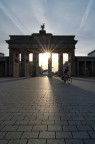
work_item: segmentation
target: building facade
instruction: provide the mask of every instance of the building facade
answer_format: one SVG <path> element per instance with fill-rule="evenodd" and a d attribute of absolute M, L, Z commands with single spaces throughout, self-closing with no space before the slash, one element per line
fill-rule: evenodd
<path fill-rule="evenodd" d="M 88 53 L 88 56 L 92 56 L 95 57 L 95 50 L 91 51 L 93 52 Z"/>
<path fill-rule="evenodd" d="M 0 53 L 0 77 L 8 77 L 9 75 L 9 57 L 5 56 L 3 55 L 5 54 Z"/>
<path fill-rule="evenodd" d="M 95 56 L 77 56 L 79 57 L 75 57 L 76 67 L 75 65 L 76 69 L 75 68 L 76 71 L 76 76 L 79 77 L 95 77 Z"/>

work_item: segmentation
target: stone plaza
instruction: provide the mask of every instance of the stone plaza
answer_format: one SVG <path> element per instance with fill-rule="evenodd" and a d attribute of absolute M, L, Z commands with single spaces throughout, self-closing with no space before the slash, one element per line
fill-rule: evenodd
<path fill-rule="evenodd" d="M 0 144 L 95 144 L 95 79 L 91 79 L 73 78 L 72 84 L 64 84 L 59 77 L 54 77 L 50 78 L 46 77 L 38 77 L 32 78 L 21 77 L 17 78 L 1 78 L 0 81 Z"/>

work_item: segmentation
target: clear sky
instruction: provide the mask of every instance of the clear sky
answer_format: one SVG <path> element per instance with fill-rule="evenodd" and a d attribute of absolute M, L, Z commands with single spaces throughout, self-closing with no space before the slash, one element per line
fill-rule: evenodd
<path fill-rule="evenodd" d="M 55 35 L 75 35 L 75 39 L 79 41 L 76 45 L 75 56 L 82 55 L 86 55 L 90 52 L 94 50 L 95 50 L 95 0 L 0 0 L 0 52 L 2 52 L 6 54 L 4 55 L 8 55 L 8 46 L 5 41 L 9 39 L 9 35 L 29 35 L 33 33 L 38 33 L 40 29 L 41 24 L 45 22 L 45 29 L 47 33 L 51 33 Z"/>

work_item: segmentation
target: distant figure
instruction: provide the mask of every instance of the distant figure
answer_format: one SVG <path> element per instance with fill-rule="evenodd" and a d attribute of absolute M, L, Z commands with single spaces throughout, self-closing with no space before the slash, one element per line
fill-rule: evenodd
<path fill-rule="evenodd" d="M 64 71 L 65 72 L 63 73 L 68 75 L 69 70 L 67 66 Z"/>
<path fill-rule="evenodd" d="M 45 26 L 45 24 L 43 24 L 42 26 L 41 24 L 42 32 L 44 30 Z"/>

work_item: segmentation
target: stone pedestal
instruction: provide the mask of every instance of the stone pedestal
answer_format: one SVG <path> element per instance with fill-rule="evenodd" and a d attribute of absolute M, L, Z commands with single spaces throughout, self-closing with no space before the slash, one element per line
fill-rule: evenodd
<path fill-rule="evenodd" d="M 46 34 L 46 31 L 44 30 L 40 30 L 39 33 L 42 34 Z"/>

